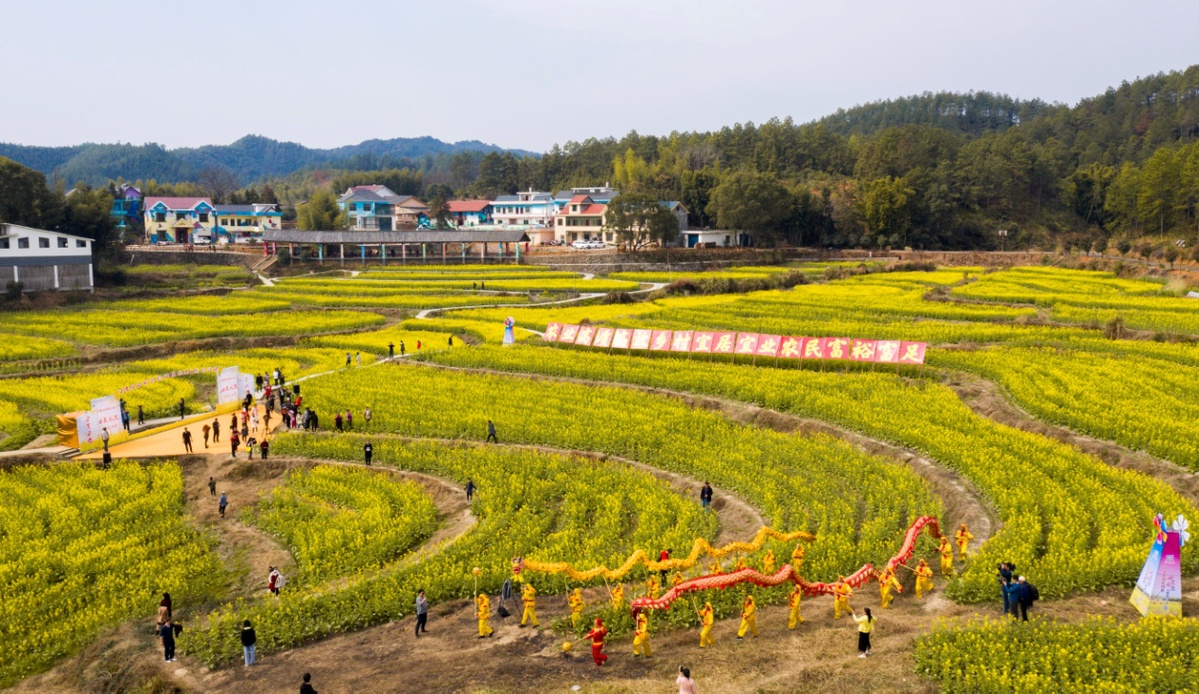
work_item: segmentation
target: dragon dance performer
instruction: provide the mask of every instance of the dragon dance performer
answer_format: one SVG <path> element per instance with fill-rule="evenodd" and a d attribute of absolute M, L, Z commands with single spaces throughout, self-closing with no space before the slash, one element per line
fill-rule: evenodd
<path fill-rule="evenodd" d="M 948 537 L 942 536 L 940 540 L 940 544 L 938 550 L 941 556 L 941 574 L 944 576 L 950 576 L 954 575 L 953 560 L 953 547 Z"/>
<path fill-rule="evenodd" d="M 791 565 L 797 572 L 804 562 L 805 552 L 804 546 L 801 544 L 797 544 L 791 555 Z"/>
<path fill-rule="evenodd" d="M 788 597 L 788 606 L 789 610 L 788 625 L 788 630 L 794 630 L 797 625 L 805 621 L 801 614 L 801 603 L 803 594 L 803 590 L 801 586 L 796 584 Z"/>
<path fill-rule="evenodd" d="M 763 574 L 768 575 L 772 575 L 775 571 L 775 556 L 771 550 L 767 550 L 767 551 L 763 558 Z"/>
<path fill-rule="evenodd" d="M 618 612 L 624 609 L 624 592 L 622 584 L 618 584 L 611 592 L 611 602 L 613 610 Z"/>
<path fill-rule="evenodd" d="M 707 571 L 711 574 L 719 574 L 723 572 L 723 569 L 719 559 L 714 557 L 713 556 L 713 561 L 709 566 Z"/>
<path fill-rule="evenodd" d="M 849 598 L 854 594 L 853 588 L 846 583 L 843 576 L 839 576 L 834 588 L 834 619 L 839 619 L 845 614 L 850 614 Z"/>
<path fill-rule="evenodd" d="M 738 556 L 734 564 L 733 571 L 738 571 L 743 569 L 748 568 L 748 563 L 744 556 Z"/>
<path fill-rule="evenodd" d="M 476 596 L 476 602 L 479 638 L 489 637 L 493 635 L 494 631 L 489 625 L 490 613 L 490 604 L 489 599 L 486 594 L 481 593 Z"/>
<path fill-rule="evenodd" d="M 747 632 L 751 632 L 755 637 L 759 636 L 756 620 L 756 605 L 752 595 L 747 595 L 743 607 L 741 614 L 742 619 L 737 632 L 737 639 L 742 639 Z"/>
<path fill-rule="evenodd" d="M 914 572 L 916 576 L 916 594 L 918 599 L 922 599 L 924 591 L 931 592 L 934 588 L 932 579 L 933 575 L 933 571 L 924 559 L 920 559 Z"/>
<path fill-rule="evenodd" d="M 654 576 L 651 576 L 646 580 L 647 594 L 651 599 L 658 599 L 661 594 L 661 586 L 658 578 Z"/>
<path fill-rule="evenodd" d="M 521 622 L 519 627 L 523 629 L 530 620 L 534 628 L 539 628 L 539 622 L 536 613 L 536 591 L 531 583 L 525 583 L 522 589 L 522 596 L 523 610 Z"/>
<path fill-rule="evenodd" d="M 633 650 L 633 656 L 636 657 L 642 655 L 649 658 L 652 654 L 649 640 L 648 623 L 648 617 L 644 610 L 638 612 L 634 629 Z"/>
<path fill-rule="evenodd" d="M 878 577 L 881 603 L 882 608 L 887 609 L 894 598 L 891 591 L 902 592 L 902 587 L 896 576 L 891 568 L 885 568 Z"/>
<path fill-rule="evenodd" d="M 709 600 L 700 611 L 696 611 L 701 620 L 700 648 L 705 648 L 715 643 L 712 633 L 714 622 L 714 610 Z"/>
<path fill-rule="evenodd" d="M 603 651 L 607 631 L 601 618 L 595 619 L 595 627 L 584 637 L 591 641 L 593 660 L 597 666 L 602 666 L 609 657 Z"/>
<path fill-rule="evenodd" d="M 571 619 L 572 627 L 577 629 L 581 620 L 583 610 L 585 605 L 580 588 L 576 587 L 567 597 L 567 603 L 571 613 Z"/>
<path fill-rule="evenodd" d="M 960 560 L 964 562 L 968 556 L 968 550 L 969 542 L 974 539 L 973 535 L 968 529 L 966 523 L 961 523 L 959 528 L 955 534 L 955 538 L 958 550 Z"/>
<path fill-rule="evenodd" d="M 686 580 L 681 572 L 676 570 L 672 575 L 670 581 L 672 587 L 676 587 L 681 584 Z"/>

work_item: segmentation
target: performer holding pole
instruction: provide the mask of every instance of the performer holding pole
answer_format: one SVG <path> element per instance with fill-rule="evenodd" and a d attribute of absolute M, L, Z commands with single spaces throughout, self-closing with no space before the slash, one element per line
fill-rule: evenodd
<path fill-rule="evenodd" d="M 534 587 L 531 583 L 525 583 L 522 589 L 522 596 L 523 610 L 521 622 L 519 627 L 524 628 L 527 622 L 531 621 L 533 628 L 539 628 L 539 622 L 536 615 L 536 591 Z"/>
<path fill-rule="evenodd" d="M 941 556 L 941 572 L 943 576 L 954 576 L 953 559 L 954 555 L 953 551 L 953 547 L 948 537 L 942 535 L 938 549 Z"/>
<path fill-rule="evenodd" d="M 902 592 L 902 587 L 891 568 L 886 568 L 878 577 L 880 593 L 881 607 L 887 609 L 893 600 L 892 591 L 898 592 Z"/>
<path fill-rule="evenodd" d="M 649 641 L 648 624 L 648 618 L 646 612 L 643 610 L 638 612 L 634 629 L 633 650 L 633 656 L 635 657 L 643 655 L 648 658 L 652 655 Z"/>
<path fill-rule="evenodd" d="M 705 648 L 714 644 L 714 639 L 712 635 L 712 631 L 714 623 L 714 611 L 710 602 L 705 602 L 703 609 L 697 609 L 696 612 L 701 621 L 700 648 Z M 692 600 L 694 609 L 694 601 Z"/>
<path fill-rule="evenodd" d="M 968 550 L 969 542 L 974 538 L 973 534 L 969 531 L 965 523 L 961 523 L 955 534 L 955 538 L 958 549 L 959 559 L 964 562 L 968 556 Z"/>
<path fill-rule="evenodd" d="M 571 619 L 572 627 L 577 629 L 582 617 L 582 613 L 585 604 L 581 592 L 581 588 L 576 587 L 568 596 L 567 601 L 568 606 L 571 612 Z"/>
<path fill-rule="evenodd" d="M 788 625 L 788 630 L 795 630 L 796 625 L 804 622 L 801 612 L 801 603 L 803 594 L 803 590 L 801 586 L 796 584 L 788 597 L 788 606 L 789 610 Z"/>
<path fill-rule="evenodd" d="M 933 571 L 924 559 L 920 559 L 914 572 L 916 575 L 916 593 L 918 599 L 922 599 L 925 591 L 931 592 L 934 588 L 932 579 L 933 575 Z"/>
<path fill-rule="evenodd" d="M 747 632 L 751 632 L 757 638 L 759 634 L 756 623 L 756 605 L 752 594 L 746 596 L 741 615 L 742 619 L 737 632 L 737 639 L 742 639 Z"/>
<path fill-rule="evenodd" d="M 844 615 L 848 615 L 850 611 L 849 598 L 853 596 L 854 591 L 845 581 L 844 576 L 839 576 L 834 588 L 834 619 L 839 619 Z"/>
<path fill-rule="evenodd" d="M 479 638 L 491 637 L 495 631 L 489 626 L 490 612 L 490 604 L 489 599 L 485 593 L 481 593 L 476 596 L 475 602 L 476 602 Z"/>
<path fill-rule="evenodd" d="M 596 666 L 602 666 L 609 657 L 603 651 L 607 631 L 601 618 L 597 618 L 595 622 L 595 627 L 587 634 L 586 638 L 591 641 L 592 647 L 592 655 Z"/>

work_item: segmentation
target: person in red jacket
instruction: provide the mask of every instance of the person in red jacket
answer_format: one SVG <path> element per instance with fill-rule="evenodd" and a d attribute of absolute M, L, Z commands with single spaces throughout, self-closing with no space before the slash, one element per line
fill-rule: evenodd
<path fill-rule="evenodd" d="M 598 666 L 602 666 L 609 657 L 603 652 L 605 636 L 608 634 L 601 618 L 595 619 L 595 627 L 587 634 L 586 638 L 590 640 L 592 645 L 592 654 L 594 662 Z"/>

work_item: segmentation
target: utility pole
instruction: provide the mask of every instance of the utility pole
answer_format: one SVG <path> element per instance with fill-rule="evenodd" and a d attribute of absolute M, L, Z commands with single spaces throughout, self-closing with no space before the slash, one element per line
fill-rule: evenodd
<path fill-rule="evenodd" d="M 1008 229 L 1001 229 L 997 232 L 1001 240 L 1001 250 L 1006 253 L 1006 239 L 1008 235 Z"/>

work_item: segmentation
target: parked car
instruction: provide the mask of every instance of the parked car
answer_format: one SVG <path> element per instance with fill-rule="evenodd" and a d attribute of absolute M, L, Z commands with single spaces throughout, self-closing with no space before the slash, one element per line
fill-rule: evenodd
<path fill-rule="evenodd" d="M 570 245 L 574 248 L 582 250 L 583 249 L 589 249 L 591 246 L 591 242 L 587 240 L 580 239 L 575 241 Z"/>

